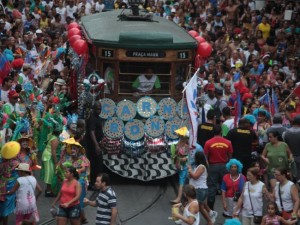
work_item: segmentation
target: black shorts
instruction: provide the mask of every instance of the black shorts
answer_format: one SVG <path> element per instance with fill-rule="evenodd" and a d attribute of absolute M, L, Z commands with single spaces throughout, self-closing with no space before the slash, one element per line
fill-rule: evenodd
<path fill-rule="evenodd" d="M 79 204 L 68 208 L 62 208 L 60 205 L 59 207 L 57 215 L 57 217 L 63 217 L 71 219 L 76 219 L 80 217 L 81 209 L 80 210 L 80 206 Z"/>

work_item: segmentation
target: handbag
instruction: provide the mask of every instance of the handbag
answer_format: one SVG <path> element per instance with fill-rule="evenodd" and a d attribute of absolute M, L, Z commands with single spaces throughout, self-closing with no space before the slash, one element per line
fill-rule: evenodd
<path fill-rule="evenodd" d="M 235 190 L 234 186 L 234 182 L 232 178 L 231 179 L 233 187 L 234 196 L 233 197 L 233 201 L 237 202 L 240 197 L 241 193 L 239 190 Z M 239 186 L 240 184 L 240 179 L 242 178 L 239 178 Z"/>
<path fill-rule="evenodd" d="M 256 224 L 261 224 L 262 220 L 263 217 L 261 216 L 255 216 L 254 211 L 254 209 L 252 203 L 250 192 L 250 186 L 249 188 L 250 184 L 248 181 L 248 192 L 251 206 L 253 213 L 254 219 L 253 217 L 253 222 Z"/>
<path fill-rule="evenodd" d="M 52 207 L 50 210 L 50 212 L 53 218 L 55 218 L 57 216 L 58 212 L 59 209 L 56 207 Z"/>
<path fill-rule="evenodd" d="M 282 201 L 280 188 L 280 184 L 278 184 L 278 193 L 280 201 L 281 209 L 281 216 L 286 220 L 288 220 L 292 218 L 292 211 L 288 212 L 284 210 L 283 204 Z"/>

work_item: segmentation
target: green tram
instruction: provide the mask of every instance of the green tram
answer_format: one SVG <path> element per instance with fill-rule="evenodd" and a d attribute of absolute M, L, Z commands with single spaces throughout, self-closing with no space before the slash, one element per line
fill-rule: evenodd
<path fill-rule="evenodd" d="M 170 154 L 170 144 L 175 143 L 178 137 L 173 132 L 189 120 L 186 104 L 182 99 L 183 82 L 186 80 L 195 57 L 197 46 L 197 41 L 183 29 L 171 21 L 139 10 L 133 6 L 132 10 L 128 9 L 103 12 L 82 18 L 81 28 L 89 44 L 89 62 L 97 73 L 105 80 L 106 84 L 100 99 L 102 106 L 101 117 L 105 120 L 103 129 L 105 137 L 101 144 L 106 151 L 104 155 L 104 163 L 112 171 L 122 176 L 146 181 L 158 179 L 169 176 L 175 173 Z M 156 81 L 151 91 L 140 91 L 138 86 L 143 82 L 139 76 L 143 76 L 148 78 L 155 76 L 159 83 Z"/>

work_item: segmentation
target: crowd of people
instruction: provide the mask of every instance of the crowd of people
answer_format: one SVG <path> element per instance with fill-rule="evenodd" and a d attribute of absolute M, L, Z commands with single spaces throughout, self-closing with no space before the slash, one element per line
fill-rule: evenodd
<path fill-rule="evenodd" d="M 174 217 L 181 220 L 182 224 L 198 224 L 200 220 L 199 211 L 209 224 L 213 224 L 218 214 L 214 209 L 216 193 L 221 190 L 225 218 L 241 216 L 242 224 L 277 224 L 281 223 L 294 224 L 299 216 L 298 184 L 300 177 L 300 155 L 297 148 L 300 143 L 300 92 L 299 88 L 300 58 L 300 4 L 296 1 L 271 0 L 265 1 L 265 7 L 259 8 L 254 0 L 210 0 L 196 1 L 186 0 L 162 1 L 148 0 L 139 8 L 174 22 L 187 31 L 194 30 L 212 46 L 213 52 L 209 58 L 198 58 L 200 95 L 198 99 L 199 114 L 198 143 L 205 153 L 197 152 L 192 156 L 194 162 L 191 166 L 187 138 L 182 136 L 174 151 L 179 152 L 175 165 L 180 175 L 178 196 L 171 202 L 180 208 L 182 197 L 187 200 L 183 214 L 174 213 Z M 102 196 L 109 198 L 110 202 L 107 209 L 100 209 L 96 219 L 108 223 L 116 217 L 116 195 L 109 187 L 109 178 L 105 175 L 97 176 L 102 170 L 102 158 L 100 141 L 103 137 L 100 118 L 101 106 L 97 102 L 85 121 L 77 116 L 70 92 L 70 60 L 67 54 L 67 25 L 73 22 L 80 22 L 81 17 L 105 11 L 130 7 L 126 1 L 114 0 L 66 0 L 29 0 L 21 1 L 7 0 L 1 1 L 0 18 L 0 40 L 1 44 L 0 71 L 1 84 L 0 93 L 0 141 L 1 153 L 0 176 L 0 217 L 3 224 L 7 225 L 9 215 L 15 211 L 17 224 L 23 220 L 39 221 L 36 203 L 42 189 L 32 174 L 32 170 L 39 170 L 46 185 L 45 197 L 55 197 L 53 208 L 60 200 L 60 205 L 56 213 L 60 224 L 66 224 L 68 219 L 74 224 L 86 223 L 83 207 L 84 203 L 93 206 L 101 205 L 101 196 L 96 202 L 85 199 L 88 184 L 102 190 Z M 263 196 L 269 200 L 267 215 L 263 217 Z M 191 186 L 185 186 L 187 176 Z M 101 216 L 109 210 L 110 216 Z M 42 158 L 39 164 L 38 155 Z"/>
<path fill-rule="evenodd" d="M 198 150 L 203 151 L 192 155 L 182 153 L 182 143 L 176 147 L 175 166 L 180 160 L 181 166 L 177 167 L 179 178 L 178 197 L 171 201 L 174 207 L 182 207 L 182 214 L 175 210 L 173 216 L 178 224 L 198 224 L 199 212 L 209 224 L 214 224 L 219 213 L 225 218 L 240 218 L 242 224 L 296 224 L 299 216 L 299 156 L 298 149 L 300 133 L 300 76 L 299 50 L 298 42 L 300 33 L 299 14 L 299 2 L 279 1 L 266 1 L 266 7 L 260 10 L 256 9 L 255 1 L 230 1 L 175 2 L 170 8 L 170 15 L 165 6 L 161 8 L 161 14 L 185 29 L 195 31 L 213 47 L 213 52 L 209 58 L 202 58 L 200 51 L 195 66 L 200 68 L 198 74 L 199 85 L 198 94 L 198 121 L 199 125 L 197 134 Z M 223 212 L 214 211 L 215 196 L 219 191 L 222 196 Z M 183 132 L 180 136 L 179 144 L 183 138 L 188 146 L 188 139 Z M 287 16 L 287 11 L 294 9 L 289 20 Z M 195 198 L 198 202 L 198 207 L 193 206 Z M 264 208 L 264 202 L 268 202 L 266 212 Z"/>

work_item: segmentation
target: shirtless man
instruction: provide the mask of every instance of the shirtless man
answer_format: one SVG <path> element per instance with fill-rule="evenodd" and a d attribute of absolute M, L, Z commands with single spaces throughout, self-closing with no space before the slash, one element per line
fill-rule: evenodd
<path fill-rule="evenodd" d="M 239 24 L 238 23 L 238 6 L 239 5 L 235 4 L 234 0 L 230 0 L 228 1 L 228 5 L 225 9 L 227 14 L 227 19 L 228 23 L 235 25 Z"/>

